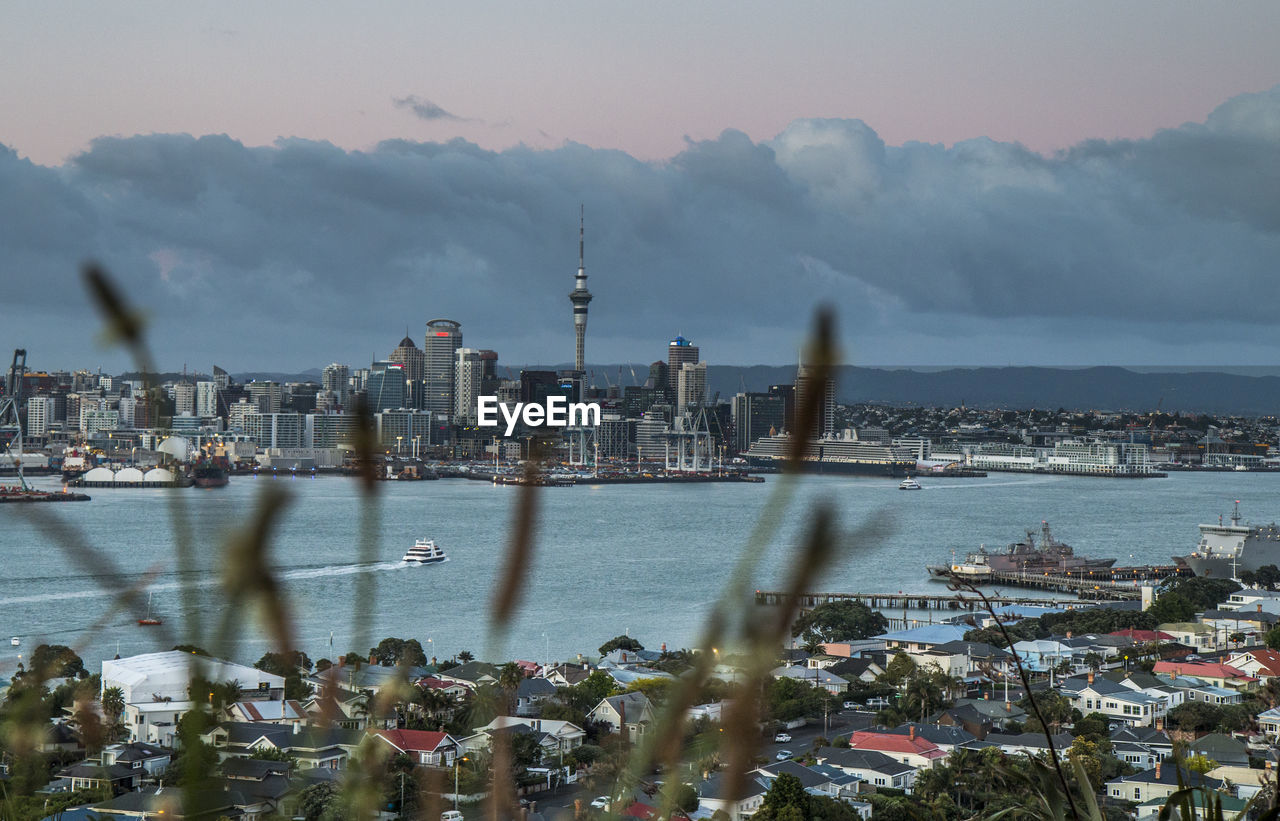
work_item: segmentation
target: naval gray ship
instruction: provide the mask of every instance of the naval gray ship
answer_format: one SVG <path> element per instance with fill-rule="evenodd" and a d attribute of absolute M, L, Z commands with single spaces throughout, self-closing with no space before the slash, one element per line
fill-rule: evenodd
<path fill-rule="evenodd" d="M 1255 571 L 1266 565 L 1280 566 L 1280 529 L 1275 522 L 1265 525 L 1242 524 L 1237 499 L 1228 525 L 1223 523 L 1221 515 L 1217 524 L 1199 524 L 1200 539 L 1195 550 L 1189 555 L 1172 557 L 1178 565 L 1190 567 L 1197 576 L 1230 579 L 1237 578 L 1243 570 Z"/>

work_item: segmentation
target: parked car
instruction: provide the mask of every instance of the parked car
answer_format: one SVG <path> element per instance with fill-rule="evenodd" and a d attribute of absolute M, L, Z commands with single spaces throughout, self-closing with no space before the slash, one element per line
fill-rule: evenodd
<path fill-rule="evenodd" d="M 778 761 L 786 760 L 792 757 L 792 752 L 784 749 L 779 751 L 774 758 Z"/>
<path fill-rule="evenodd" d="M 775 735 L 774 740 L 775 743 L 788 743 L 792 741 L 792 738 L 790 734 L 785 732 L 780 732 Z"/>
<path fill-rule="evenodd" d="M 463 821 L 463 815 L 460 811 L 454 810 L 449 810 L 442 812 L 440 817 L 441 821 Z"/>
<path fill-rule="evenodd" d="M 854 701 L 844 701 L 843 704 L 843 710 L 858 710 L 861 706 L 860 704 Z"/>
<path fill-rule="evenodd" d="M 882 697 L 874 697 L 867 700 L 867 705 L 869 708 L 880 709 L 886 709 L 889 705 L 888 700 Z"/>
<path fill-rule="evenodd" d="M 608 796 L 599 796 L 592 801 L 590 805 L 592 809 L 607 810 L 611 801 Z"/>

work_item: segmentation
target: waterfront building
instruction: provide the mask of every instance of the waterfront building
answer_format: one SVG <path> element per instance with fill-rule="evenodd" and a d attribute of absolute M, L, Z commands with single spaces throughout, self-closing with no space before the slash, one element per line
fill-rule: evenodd
<path fill-rule="evenodd" d="M 349 410 L 348 406 L 350 387 L 350 370 L 346 364 L 333 363 L 322 369 L 321 389 L 332 394 L 338 408 Z"/>
<path fill-rule="evenodd" d="M 446 319 L 434 319 L 427 322 L 424 349 L 425 360 L 423 409 L 448 416 L 454 414 L 454 404 L 456 352 L 462 345 L 462 332 L 460 323 Z"/>
<path fill-rule="evenodd" d="M 247 399 L 243 398 L 232 404 L 228 409 L 227 419 L 228 423 L 228 429 L 232 430 L 247 431 L 246 424 L 247 417 L 252 413 L 258 413 L 257 408 L 255 404 Z"/>
<path fill-rule="evenodd" d="M 397 362 L 403 364 L 406 389 L 406 401 L 403 407 L 414 408 L 421 408 L 423 400 L 423 382 L 425 371 L 425 354 L 418 348 L 407 334 L 388 358 L 392 362 Z"/>
<path fill-rule="evenodd" d="M 265 414 L 258 412 L 250 412 L 244 418 L 244 432 L 262 449 L 286 449 L 303 447 L 304 417 L 297 413 L 275 413 Z"/>
<path fill-rule="evenodd" d="M 668 347 L 668 356 L 666 366 L 666 376 L 665 385 L 669 397 L 676 397 L 678 388 L 677 381 L 681 366 L 685 364 L 697 364 L 699 360 L 699 348 L 682 336 L 678 335 L 675 339 L 671 340 Z M 651 376 L 654 376 L 654 369 L 651 365 Z"/>
<path fill-rule="evenodd" d="M 101 405 L 96 406 L 82 409 L 80 419 L 80 430 L 87 438 L 91 438 L 101 432 L 119 430 L 119 414 L 117 410 L 107 409 Z"/>
<path fill-rule="evenodd" d="M 384 448 L 393 449 L 396 455 L 419 456 L 422 448 L 432 444 L 432 416 L 431 412 L 414 409 L 383 410 L 375 415 L 375 426 L 379 442 Z"/>
<path fill-rule="evenodd" d="M 734 447 L 740 453 L 747 451 L 754 442 L 763 437 L 776 434 L 785 429 L 785 402 L 783 397 L 775 394 L 754 392 L 736 394 L 732 403 L 732 421 L 735 434 Z"/>
<path fill-rule="evenodd" d="M 620 414 L 604 414 L 596 431 L 596 439 L 599 457 L 606 458 L 625 459 L 631 454 L 637 423 L 636 419 L 625 419 Z"/>
<path fill-rule="evenodd" d="M 829 375 L 820 385 L 812 368 L 802 365 L 798 368 L 795 386 L 795 405 L 797 414 L 809 400 L 810 392 L 815 395 L 814 401 L 818 403 L 813 430 L 808 432 L 809 437 L 830 438 L 834 436 L 835 428 L 835 381 Z M 884 444 L 888 444 L 887 435 Z"/>
<path fill-rule="evenodd" d="M 405 367 L 403 363 L 388 361 L 373 362 L 365 387 L 365 391 L 370 411 L 376 412 L 387 409 L 407 407 Z"/>
<path fill-rule="evenodd" d="M 575 279 L 575 286 L 569 297 L 573 307 L 573 316 L 576 340 L 575 357 L 575 370 L 580 373 L 585 372 L 585 336 L 588 314 L 588 306 L 593 297 L 587 288 L 587 277 L 585 273 L 584 252 L 584 213 L 580 218 L 579 265 Z"/>
<path fill-rule="evenodd" d="M 637 450 L 641 458 L 656 459 L 665 454 L 670 426 L 660 413 L 645 412 L 642 418 L 635 425 L 635 442 Z"/>
<path fill-rule="evenodd" d="M 319 413 L 306 415 L 303 447 L 319 449 L 332 449 L 353 444 L 357 422 L 356 414 L 343 412 L 341 413 Z"/>
<path fill-rule="evenodd" d="M 460 348 L 456 350 L 454 401 L 453 414 L 458 423 L 464 425 L 474 425 L 477 420 L 477 401 L 482 392 L 484 362 L 478 349 Z"/>

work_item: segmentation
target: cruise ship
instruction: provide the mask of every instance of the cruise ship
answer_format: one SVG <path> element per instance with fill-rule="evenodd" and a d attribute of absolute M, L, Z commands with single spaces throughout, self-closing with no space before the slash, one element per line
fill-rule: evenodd
<path fill-rule="evenodd" d="M 912 450 L 849 438 L 823 438 L 808 440 L 805 452 L 797 466 L 800 471 L 808 473 L 858 474 L 898 477 L 907 476 L 916 470 L 916 459 Z M 759 467 L 787 468 L 792 444 L 792 435 L 784 433 L 758 439 L 744 455 L 749 464 Z"/>
<path fill-rule="evenodd" d="M 1275 522 L 1265 525 L 1242 524 L 1237 499 L 1230 518 L 1230 524 L 1224 524 L 1221 515 L 1217 524 L 1199 524 L 1200 538 L 1195 550 L 1189 555 L 1172 557 L 1177 564 L 1190 567 L 1197 576 L 1231 579 L 1239 577 L 1239 573 L 1246 570 L 1255 571 L 1266 565 L 1280 566 L 1280 529 Z"/>

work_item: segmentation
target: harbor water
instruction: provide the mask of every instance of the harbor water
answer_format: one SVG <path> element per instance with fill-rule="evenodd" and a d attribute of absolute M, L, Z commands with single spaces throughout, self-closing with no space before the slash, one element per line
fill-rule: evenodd
<path fill-rule="evenodd" d="M 779 478 L 759 484 L 592 486 L 538 489 L 535 549 L 513 622 L 500 638 L 490 639 L 492 596 L 507 562 L 508 539 L 519 489 L 463 480 L 381 483 L 373 519 L 362 519 L 360 486 L 352 478 L 237 477 L 221 490 L 94 489 L 90 503 L 10 506 L 0 511 L 0 635 L 22 638 L 0 658 L 0 676 L 12 673 L 19 659 L 41 641 L 76 646 L 92 671 L 102 658 L 163 649 L 190 638 L 186 626 L 196 617 L 208 629 L 225 611 L 225 541 L 248 521 L 264 486 L 284 486 L 290 500 L 277 527 L 267 560 L 283 583 L 298 645 L 315 659 L 367 647 L 384 636 L 416 637 L 430 653 L 444 658 L 465 649 L 481 657 L 566 658 L 593 650 L 612 636 L 628 632 L 649 647 L 694 647 L 707 614 L 723 591 Z M 945 591 L 924 570 L 984 545 L 997 550 L 1048 520 L 1055 536 L 1085 555 L 1117 557 L 1117 565 L 1163 563 L 1194 548 L 1199 522 L 1217 521 L 1238 498 L 1244 518 L 1259 522 L 1280 518 L 1280 474 L 1176 472 L 1167 478 L 1135 481 L 993 473 L 984 479 L 922 479 L 923 491 L 899 491 L 897 480 L 830 476 L 801 478 L 794 501 L 781 516 L 743 599 L 755 588 L 783 588 L 812 505 L 829 501 L 847 532 L 875 517 L 882 529 L 845 540 L 840 557 L 822 573 L 813 591 Z M 174 550 L 173 494 L 181 494 L 184 526 L 196 546 L 197 569 L 186 578 L 179 573 Z M 164 624 L 161 630 L 136 624 L 145 613 L 118 608 L 113 589 L 139 585 Z M 252 620 L 234 635 L 234 659 L 250 663 L 271 647 L 266 633 Z M 449 554 L 449 562 L 409 567 L 399 560 L 417 538 L 432 538 Z M 360 561 L 361 528 L 368 522 L 374 550 L 372 561 Z"/>

